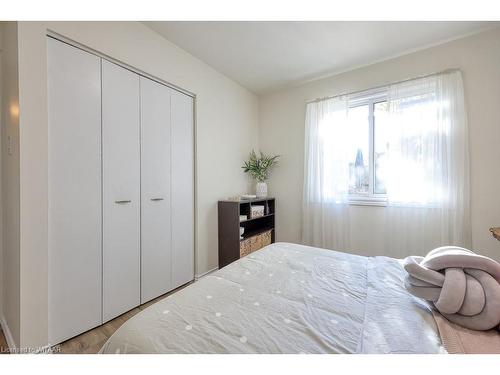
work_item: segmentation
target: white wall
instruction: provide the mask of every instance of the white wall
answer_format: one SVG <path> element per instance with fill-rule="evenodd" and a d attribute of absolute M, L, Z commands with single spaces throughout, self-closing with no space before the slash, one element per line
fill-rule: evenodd
<path fill-rule="evenodd" d="M 345 73 L 267 94 L 259 98 L 259 143 L 263 151 L 282 155 L 280 165 L 273 173 L 269 186 L 271 194 L 277 197 L 277 241 L 300 242 L 303 175 L 305 102 L 314 98 L 367 89 L 397 81 L 443 70 L 447 68 L 460 68 L 463 73 L 469 121 L 471 170 L 471 217 L 474 250 L 500 260 L 500 243 L 491 237 L 487 228 L 500 225 L 500 170 L 500 28 L 486 32 Z M 387 253 L 384 244 L 381 215 L 383 207 L 351 206 L 351 244 L 353 252 L 364 255 L 385 255 L 400 257 L 408 255 L 403 249 L 397 254 Z M 431 249 L 422 249 L 423 254 Z"/>
<path fill-rule="evenodd" d="M 4 249 L 3 240 L 3 206 L 2 187 L 1 178 L 3 169 L 1 164 L 3 159 L 2 153 L 3 147 L 2 148 L 3 136 L 2 132 L 3 124 L 3 113 L 4 113 L 2 100 L 3 94 L 3 76 L 2 65 L 3 60 L 2 56 L 3 34 L 4 23 L 0 21 L 0 319 L 4 319 L 4 308 L 3 310 L 4 302 L 3 303 L 4 295 L 4 287 L 5 283 L 3 273 L 4 264 L 3 255 L 3 247 Z"/>
<path fill-rule="evenodd" d="M 21 319 L 20 343 L 24 346 L 46 345 L 47 341 L 47 219 L 47 98 L 46 33 L 48 29 L 192 92 L 197 95 L 196 124 L 197 211 L 196 216 L 196 273 L 200 274 L 217 267 L 217 228 L 216 205 L 218 199 L 247 190 L 248 180 L 241 171 L 240 164 L 250 150 L 257 146 L 258 116 L 258 102 L 256 96 L 171 43 L 141 23 L 135 22 L 19 22 L 19 96 L 21 112 L 20 121 L 20 187 Z"/>
<path fill-rule="evenodd" d="M 2 60 L 1 85 L 2 111 L 1 121 L 1 162 L 2 224 L 2 275 L 1 284 L 2 294 L 2 311 L 0 317 L 3 321 L 5 334 L 14 341 L 14 345 L 18 346 L 20 341 L 20 290 L 19 213 L 19 119 L 17 114 L 18 104 L 18 63 L 17 26 L 15 22 L 6 22 L 1 25 L 2 37 Z M 11 136 L 12 152 L 8 154 L 7 139 Z"/>

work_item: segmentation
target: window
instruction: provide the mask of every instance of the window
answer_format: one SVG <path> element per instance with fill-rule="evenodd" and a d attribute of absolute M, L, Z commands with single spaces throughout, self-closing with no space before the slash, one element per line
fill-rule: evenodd
<path fill-rule="evenodd" d="M 432 92 L 406 93 L 405 97 L 393 103 L 400 113 L 392 113 L 393 118 L 399 118 L 399 121 L 391 121 L 387 93 L 383 91 L 374 94 L 364 93 L 348 100 L 348 115 L 347 113 L 349 156 L 349 199 L 351 203 L 362 204 L 384 204 L 387 197 L 387 186 L 389 175 L 393 176 L 391 182 L 393 194 L 400 201 L 425 201 L 430 205 L 441 199 L 434 180 L 430 176 L 436 172 L 432 157 L 424 163 L 424 158 L 432 153 L 426 149 L 432 142 L 428 140 L 438 136 L 440 131 L 436 114 L 438 104 Z M 389 162 L 388 155 L 391 143 L 393 146 L 393 162 Z M 399 125 L 402 120 L 406 124 L 403 131 Z M 394 155 L 399 155 L 397 164 L 394 163 Z M 391 168 L 394 173 L 389 173 Z M 394 149 L 399 147 L 404 149 Z"/>
<path fill-rule="evenodd" d="M 380 92 L 373 94 L 361 94 L 354 98 L 350 98 L 348 106 L 348 123 L 350 140 L 349 161 L 349 197 L 352 203 L 365 203 L 384 202 L 386 191 L 385 172 L 387 168 L 387 160 L 389 129 L 388 117 L 387 113 L 388 109 L 387 101 L 385 92 Z"/>
<path fill-rule="evenodd" d="M 385 183 L 387 167 L 387 154 L 389 147 L 389 134 L 390 134 L 388 114 L 388 105 L 387 101 L 379 102 L 373 104 L 373 113 L 374 135 L 373 139 L 374 149 L 374 194 L 386 194 L 386 183 Z"/>
<path fill-rule="evenodd" d="M 352 146 L 349 153 L 349 194 L 364 196 L 369 195 L 371 191 L 370 186 L 370 135 L 370 123 L 369 119 L 370 113 L 370 105 L 359 105 L 348 109 L 348 123 L 351 130 L 349 133 L 352 138 L 348 143 Z"/>
<path fill-rule="evenodd" d="M 306 106 L 304 150 L 304 175 L 302 243 L 334 249 L 348 249 L 353 231 L 350 204 L 387 205 L 384 216 L 388 248 L 392 251 L 412 251 L 445 243 L 470 244 L 470 204 L 469 183 L 468 130 L 461 71 L 451 71 L 403 81 L 357 94 L 346 94 L 310 101 Z"/>

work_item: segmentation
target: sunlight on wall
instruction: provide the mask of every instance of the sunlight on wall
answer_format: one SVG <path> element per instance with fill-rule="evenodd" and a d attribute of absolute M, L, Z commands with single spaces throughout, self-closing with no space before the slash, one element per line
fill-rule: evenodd
<path fill-rule="evenodd" d="M 19 107 L 18 103 L 11 103 L 9 107 L 10 117 L 11 115 L 11 120 L 16 124 L 19 117 Z"/>

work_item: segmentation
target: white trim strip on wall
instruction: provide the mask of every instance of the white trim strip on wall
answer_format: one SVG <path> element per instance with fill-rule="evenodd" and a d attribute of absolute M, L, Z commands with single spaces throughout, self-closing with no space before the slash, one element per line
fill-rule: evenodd
<path fill-rule="evenodd" d="M 15 343 L 11 332 L 7 324 L 7 322 L 4 316 L 1 316 L 0 320 L 0 324 L 4 335 L 8 345 L 10 349 L 11 348 L 17 349 L 17 347 Z"/>
<path fill-rule="evenodd" d="M 11 332 L 9 328 L 6 320 L 4 316 L 0 316 L 0 324 L 8 346 L 9 350 L 9 354 L 47 354 L 52 353 L 52 349 L 50 345 L 42 346 L 44 347 L 28 348 L 23 349 L 17 347 L 15 343 Z"/>

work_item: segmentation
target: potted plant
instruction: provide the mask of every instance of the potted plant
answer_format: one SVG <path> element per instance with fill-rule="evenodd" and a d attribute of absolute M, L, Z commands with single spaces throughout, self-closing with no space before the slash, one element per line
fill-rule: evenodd
<path fill-rule="evenodd" d="M 250 176 L 257 181 L 256 188 L 256 193 L 257 197 L 267 197 L 267 185 L 266 181 L 269 177 L 270 170 L 273 166 L 277 165 L 278 161 L 279 155 L 271 156 L 267 155 L 260 151 L 259 157 L 253 149 L 247 161 L 245 161 L 242 167 L 245 173 L 249 173 Z"/>

